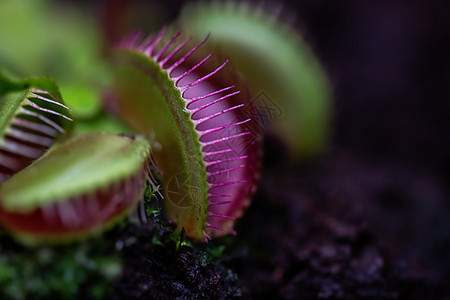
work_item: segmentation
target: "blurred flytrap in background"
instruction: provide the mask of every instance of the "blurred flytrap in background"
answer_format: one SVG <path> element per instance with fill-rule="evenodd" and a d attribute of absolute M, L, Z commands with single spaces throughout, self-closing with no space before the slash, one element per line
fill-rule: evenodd
<path fill-rule="evenodd" d="M 221 50 L 227 56 L 229 56 L 234 67 L 241 72 L 249 84 L 258 116 L 273 113 L 268 118 L 259 120 L 260 126 L 280 137 L 287 146 L 290 154 L 298 159 L 312 156 L 324 151 L 329 142 L 330 133 L 331 97 L 331 86 L 323 69 L 310 48 L 289 22 L 289 12 L 283 9 L 283 2 L 261 2 L 257 5 L 250 2 L 224 1 L 207 2 L 201 1 L 186 6 L 181 13 L 179 24 L 189 34 L 200 36 L 210 33 L 213 44 L 210 49 Z M 261 92 L 266 99 L 260 99 Z M 263 124 L 265 120 L 270 124 Z"/>

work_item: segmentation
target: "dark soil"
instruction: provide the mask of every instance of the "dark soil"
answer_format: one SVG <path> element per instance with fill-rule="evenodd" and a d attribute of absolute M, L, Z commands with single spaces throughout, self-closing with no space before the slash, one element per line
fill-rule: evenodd
<path fill-rule="evenodd" d="M 391 164 L 369 163 L 341 151 L 335 151 L 319 162 L 297 169 L 277 165 L 266 171 L 257 200 L 241 224 L 241 232 L 250 248 L 249 258 L 260 258 L 237 264 L 242 280 L 251 287 L 251 295 L 256 299 L 267 297 L 274 299 L 445 299 L 449 296 L 446 281 L 450 268 L 450 263 L 446 256 L 449 245 L 450 229 L 448 209 L 443 189 L 433 176 Z"/>
<path fill-rule="evenodd" d="M 204 250 L 202 246 L 192 247 L 181 245 L 178 241 L 172 240 L 170 236 L 173 230 L 173 226 L 166 227 L 150 223 L 145 225 L 130 226 L 123 234 L 123 242 L 125 246 L 122 252 L 125 263 L 125 268 L 121 279 L 119 280 L 116 293 L 111 299 L 242 299 L 243 295 L 237 275 L 223 265 L 219 259 L 211 262 L 211 256 Z M 130 245 L 126 246 L 130 237 L 137 237 Z M 158 241 L 155 241 L 155 236 L 158 236 Z"/>

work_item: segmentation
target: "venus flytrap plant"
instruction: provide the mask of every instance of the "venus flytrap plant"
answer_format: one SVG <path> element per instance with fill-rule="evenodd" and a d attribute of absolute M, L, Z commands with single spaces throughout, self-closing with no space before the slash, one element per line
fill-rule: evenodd
<path fill-rule="evenodd" d="M 234 233 L 233 227 L 236 219 L 240 217 L 248 205 L 259 175 L 260 137 L 253 129 L 252 122 L 243 109 L 249 102 L 248 92 L 236 90 L 236 82 L 228 80 L 233 77 L 233 72 L 226 63 L 215 64 L 212 54 L 201 56 L 201 48 L 208 38 L 193 46 L 191 40 L 178 33 L 169 38 L 164 29 L 155 35 L 145 38 L 140 35 L 133 35 L 123 41 L 117 48 L 114 55 L 115 81 L 114 85 L 115 101 L 110 105 L 133 126 L 148 137 L 154 146 L 152 154 L 161 172 L 167 215 L 176 222 L 179 230 L 184 229 L 187 236 L 198 240 Z"/>
<path fill-rule="evenodd" d="M 178 25 L 189 34 L 199 38 L 210 32 L 213 47 L 221 49 L 230 58 L 231 62 L 245 77 L 249 84 L 254 100 L 261 126 L 265 127 L 265 121 L 270 121 L 271 125 L 268 129 L 273 130 L 287 145 L 294 157 L 300 158 L 323 151 L 328 142 L 331 104 L 331 88 L 324 71 L 313 53 L 297 32 L 285 20 L 287 15 L 279 2 L 273 3 L 261 1 L 256 5 L 250 1 L 240 1 L 229 0 L 209 2 L 203 1 L 184 6 Z M 272 116 L 273 110 L 280 115 Z"/>
<path fill-rule="evenodd" d="M 32 244 L 48 242 L 59 243 L 83 238 L 104 230 L 123 218 L 135 205 L 142 196 L 144 187 L 150 150 L 148 142 L 140 137 L 128 137 L 102 133 L 77 136 L 55 146 L 32 164 L 15 175 L 0 186 L 0 220 L 4 227 L 20 240 Z"/>
<path fill-rule="evenodd" d="M 5 180 L 28 165 L 43 154 L 54 142 L 72 128 L 72 121 L 69 108 L 64 105 L 58 88 L 51 80 L 44 78 L 36 78 L 15 82 L 8 79 L 0 75 L 0 182 Z"/>

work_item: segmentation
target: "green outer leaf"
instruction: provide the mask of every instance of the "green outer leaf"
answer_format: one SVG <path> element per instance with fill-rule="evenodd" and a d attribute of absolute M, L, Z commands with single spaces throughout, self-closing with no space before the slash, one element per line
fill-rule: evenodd
<path fill-rule="evenodd" d="M 198 134 L 185 107 L 185 101 L 169 75 L 157 64 L 143 54 L 127 50 L 117 52 L 115 60 L 116 69 L 115 73 L 116 77 L 114 86 L 121 113 L 132 125 L 154 141 L 158 147 L 154 147 L 152 154 L 162 172 L 165 197 L 165 203 L 169 217 L 177 222 L 180 230 L 182 226 L 192 237 L 203 238 L 203 231 L 205 227 L 208 204 L 208 188 L 207 175 Z"/>
<path fill-rule="evenodd" d="M 0 142 L 1 144 L 1 139 L 7 127 L 9 127 L 11 120 L 14 118 L 21 103 L 25 98 L 28 93 L 26 86 L 24 82 L 17 82 L 10 79 L 2 73 L 0 71 Z"/>
<path fill-rule="evenodd" d="M 241 71 L 249 83 L 253 96 L 258 97 L 262 91 L 281 108 L 281 116 L 275 117 L 274 121 L 277 131 L 290 147 L 294 155 L 299 157 L 320 152 L 327 145 L 329 134 L 329 122 L 331 106 L 331 89 L 327 78 L 321 66 L 308 46 L 297 33 L 275 20 L 268 14 L 250 10 L 257 10 L 248 4 L 224 3 L 209 3 L 201 2 L 186 6 L 181 15 L 180 26 L 187 32 L 199 38 L 211 32 L 211 41 L 220 46 L 231 59 L 234 66 Z M 258 98 L 254 104 L 258 105 Z"/>
<path fill-rule="evenodd" d="M 78 136 L 54 147 L 31 165 L 13 176 L 0 187 L 0 199 L 2 207 L 6 210 L 13 212 L 26 212 L 48 203 L 53 203 L 88 193 L 108 186 L 139 171 L 149 154 L 150 148 L 148 143 L 145 139 L 138 137 L 134 139 L 110 134 L 98 133 Z"/>
<path fill-rule="evenodd" d="M 2 142 L 3 138 L 2 138 L 5 132 L 9 127 L 11 122 L 17 113 L 18 109 L 28 93 L 28 90 L 24 90 L 26 91 L 11 92 L 3 96 L 0 96 L 0 145 Z"/>

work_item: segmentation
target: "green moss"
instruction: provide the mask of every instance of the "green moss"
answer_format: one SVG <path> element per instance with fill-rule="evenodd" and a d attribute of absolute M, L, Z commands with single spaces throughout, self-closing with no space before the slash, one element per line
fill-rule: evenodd
<path fill-rule="evenodd" d="M 121 265 L 118 253 L 111 250 L 110 242 L 104 239 L 97 239 L 89 243 L 73 244 L 69 246 L 51 247 L 46 246 L 42 247 L 29 248 L 20 246 L 10 239 L 2 237 L 0 247 L 0 299 L 12 299 L 16 300 L 27 299 L 77 299 L 82 287 L 91 298 L 103 299 L 113 291 L 113 280 L 121 274 Z"/>

